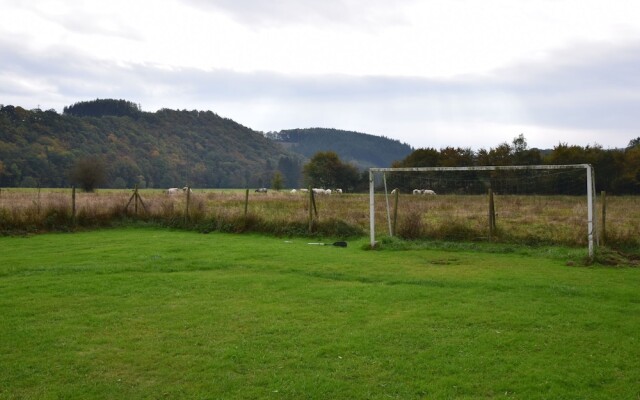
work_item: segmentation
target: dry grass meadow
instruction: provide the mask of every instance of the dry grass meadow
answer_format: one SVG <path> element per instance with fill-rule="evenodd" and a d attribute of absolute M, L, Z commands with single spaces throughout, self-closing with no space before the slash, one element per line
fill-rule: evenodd
<path fill-rule="evenodd" d="M 75 216 L 72 210 L 72 189 L 8 189 L 0 189 L 0 231 L 5 234 L 47 231 L 72 230 L 78 227 L 98 227 L 138 219 L 168 226 L 191 228 L 209 231 L 251 231 L 281 235 L 358 236 L 369 233 L 369 194 L 315 195 L 315 209 L 310 207 L 310 195 L 302 193 L 278 192 L 258 193 L 242 190 L 217 190 L 195 189 L 187 201 L 187 195 L 169 196 L 161 190 L 146 189 L 139 191 L 141 202 L 136 205 L 132 190 L 99 190 L 93 193 L 76 192 Z M 393 224 L 394 197 L 377 194 L 376 199 L 376 236 L 389 235 L 389 220 L 398 236 L 406 239 L 481 240 L 528 244 L 557 244 L 583 247 L 587 242 L 587 209 L 585 196 L 539 196 L 513 195 L 495 196 L 496 221 L 497 229 L 493 237 L 488 236 L 488 195 L 454 195 L 420 196 L 401 194 L 398 199 L 397 216 Z M 640 203 L 639 198 L 607 196 L 606 201 L 606 222 L 602 220 L 602 198 L 596 200 L 596 226 L 600 240 L 610 246 L 627 248 L 640 246 Z"/>

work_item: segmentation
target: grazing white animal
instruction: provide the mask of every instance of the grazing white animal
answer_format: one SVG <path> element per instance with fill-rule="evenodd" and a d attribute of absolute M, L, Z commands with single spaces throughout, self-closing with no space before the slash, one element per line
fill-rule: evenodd
<path fill-rule="evenodd" d="M 417 195 L 422 194 L 422 190 L 418 189 L 414 189 L 412 192 L 413 195 Z"/>
<path fill-rule="evenodd" d="M 183 189 L 175 188 L 170 188 L 165 192 L 169 195 L 174 195 L 179 194 L 182 190 Z"/>
<path fill-rule="evenodd" d="M 337 194 L 341 194 L 343 193 L 342 189 L 338 188 L 339 189 L 335 189 L 335 191 Z"/>
<path fill-rule="evenodd" d="M 259 188 L 254 191 L 257 193 L 267 193 L 267 188 L 262 187 L 264 188 Z"/>
<path fill-rule="evenodd" d="M 297 190 L 295 189 L 293 189 L 289 192 L 292 193 L 297 193 Z"/>
<path fill-rule="evenodd" d="M 323 192 L 325 193 L 323 194 L 330 195 L 332 194 L 332 190 L 331 189 L 327 189 Z"/>
<path fill-rule="evenodd" d="M 321 188 L 313 188 L 312 190 L 314 194 L 325 194 L 325 190 Z"/>
<path fill-rule="evenodd" d="M 309 190 L 305 188 L 301 188 L 300 191 L 300 192 L 304 193 L 308 193 L 309 191 Z"/>
<path fill-rule="evenodd" d="M 396 194 L 398 191 L 397 187 L 396 189 L 395 187 L 391 192 L 391 194 Z"/>
<path fill-rule="evenodd" d="M 186 186 L 182 188 L 182 190 L 185 194 L 188 190 L 189 193 L 193 193 L 192 192 L 191 188 L 190 188 Z"/>
<path fill-rule="evenodd" d="M 429 195 L 436 195 L 435 191 L 428 189 L 424 189 L 422 192 L 422 194 Z"/>

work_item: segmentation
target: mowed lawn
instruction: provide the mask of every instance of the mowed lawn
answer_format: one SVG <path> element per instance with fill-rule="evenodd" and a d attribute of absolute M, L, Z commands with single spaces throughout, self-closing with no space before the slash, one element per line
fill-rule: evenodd
<path fill-rule="evenodd" d="M 640 395 L 640 268 L 569 267 L 564 260 L 551 256 L 439 250 L 363 251 L 364 241 L 350 242 L 347 248 L 307 245 L 308 240 L 246 235 L 209 234 L 153 229 L 129 228 L 70 234 L 54 234 L 17 238 L 0 237 L 0 399 L 396 399 L 487 398 L 549 399 L 638 399 Z"/>

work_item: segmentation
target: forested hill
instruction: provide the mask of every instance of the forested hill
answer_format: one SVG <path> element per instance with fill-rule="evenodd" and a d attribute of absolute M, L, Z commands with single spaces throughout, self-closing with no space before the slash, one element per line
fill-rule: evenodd
<path fill-rule="evenodd" d="M 390 167 L 394 161 L 402 160 L 414 150 L 408 145 L 395 140 L 363 133 L 322 128 L 283 130 L 279 132 L 267 132 L 268 137 L 282 144 L 290 151 L 300 154 L 306 158 L 310 158 L 319 151 L 332 151 L 338 154 L 341 160 L 355 164 L 358 168 L 363 169 L 371 167 Z"/>
<path fill-rule="evenodd" d="M 300 161 L 286 153 L 280 145 L 266 138 L 262 134 L 209 111 L 180 111 L 165 109 L 152 113 L 142 112 L 137 105 L 121 100 L 97 100 L 66 107 L 63 115 L 54 111 L 28 110 L 13 106 L 0 106 L 0 187 L 26 186 L 31 187 L 69 187 L 69 171 L 80 159 L 98 159 L 104 164 L 106 175 L 104 187 L 151 187 L 162 188 L 189 185 L 196 187 L 246 187 L 267 186 L 280 166 L 286 182 L 296 184 L 300 177 Z"/>

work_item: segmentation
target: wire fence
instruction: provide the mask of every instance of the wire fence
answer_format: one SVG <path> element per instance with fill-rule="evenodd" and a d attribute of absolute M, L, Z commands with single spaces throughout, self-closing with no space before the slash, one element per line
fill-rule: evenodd
<path fill-rule="evenodd" d="M 369 230 L 369 194 L 314 195 L 288 191 L 261 193 L 244 190 L 194 190 L 188 194 L 169 195 L 163 190 L 98 190 L 93 193 L 78 192 L 73 196 L 73 189 L 26 189 L 2 188 L 0 192 L 0 231 L 5 234 L 72 229 L 76 227 L 107 226 L 117 221 L 136 219 L 155 222 L 171 226 L 177 225 L 205 230 L 253 231 L 280 234 L 366 235 Z M 490 231 L 489 194 L 414 195 L 410 192 L 401 192 L 395 205 L 395 197 L 387 197 L 382 190 L 376 194 L 375 211 L 376 233 L 389 235 L 389 219 L 395 214 L 392 232 L 403 239 L 488 240 L 529 244 L 556 244 L 583 246 L 587 242 L 586 201 L 585 196 L 494 194 L 495 232 Z M 598 194 L 596 202 L 595 224 L 599 240 L 610 246 L 640 246 L 640 198 L 632 196 L 605 196 Z"/>

